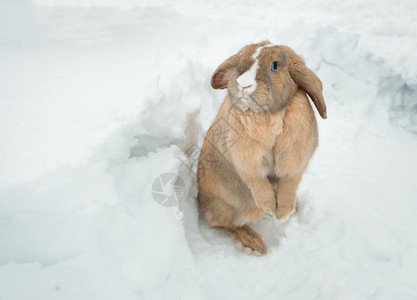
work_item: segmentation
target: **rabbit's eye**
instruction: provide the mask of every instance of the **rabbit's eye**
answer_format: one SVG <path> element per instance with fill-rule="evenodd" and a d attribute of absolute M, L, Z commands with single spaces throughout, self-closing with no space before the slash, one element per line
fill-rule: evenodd
<path fill-rule="evenodd" d="M 271 70 L 272 72 L 276 72 L 278 68 L 278 63 L 277 62 L 273 62 L 271 65 Z"/>

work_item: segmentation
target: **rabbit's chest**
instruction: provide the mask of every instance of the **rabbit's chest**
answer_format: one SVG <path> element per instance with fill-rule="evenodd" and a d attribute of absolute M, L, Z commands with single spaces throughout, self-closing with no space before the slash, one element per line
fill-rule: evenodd
<path fill-rule="evenodd" d="M 277 137 L 275 141 L 273 154 L 274 160 L 274 166 L 272 172 L 274 176 L 280 176 L 292 173 L 303 173 L 306 167 L 317 146 L 318 136 L 315 122 L 305 126 L 306 127 L 301 126 L 289 128 L 284 128 L 281 134 Z"/>
<path fill-rule="evenodd" d="M 276 138 L 280 133 L 282 129 L 282 117 L 273 115 L 263 116 L 245 113 L 240 113 L 233 118 L 232 124 L 238 130 L 230 130 L 230 136 L 229 141 L 237 141 L 232 148 L 232 158 L 236 166 L 249 172 L 255 173 L 264 178 L 272 173 L 275 167 L 274 147 Z"/>

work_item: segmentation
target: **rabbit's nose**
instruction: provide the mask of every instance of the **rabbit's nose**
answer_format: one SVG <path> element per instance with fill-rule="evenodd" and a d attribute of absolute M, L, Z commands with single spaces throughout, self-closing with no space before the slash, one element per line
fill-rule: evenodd
<path fill-rule="evenodd" d="M 248 80 L 247 76 L 239 76 L 236 81 L 240 89 L 247 89 L 253 86 L 253 82 L 250 81 L 252 80 Z M 246 75 L 245 73 L 244 75 Z"/>
<path fill-rule="evenodd" d="M 239 87 L 244 90 L 244 89 L 248 89 L 248 88 L 252 87 L 252 85 L 242 86 L 239 84 Z"/>
<path fill-rule="evenodd" d="M 249 70 L 240 75 L 236 80 L 241 90 L 246 90 L 246 92 L 250 93 L 254 91 L 256 87 L 256 72 L 257 68 L 252 66 Z"/>

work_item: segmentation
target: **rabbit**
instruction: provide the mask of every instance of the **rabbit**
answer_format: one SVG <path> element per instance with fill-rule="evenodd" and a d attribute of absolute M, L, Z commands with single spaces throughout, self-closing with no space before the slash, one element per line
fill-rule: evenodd
<path fill-rule="evenodd" d="M 318 131 L 315 115 L 307 96 L 308 94 L 322 118 L 327 119 L 326 107 L 322 93 L 322 83 L 315 73 L 306 66 L 304 60 L 289 47 L 281 45 L 274 45 L 266 40 L 259 43 L 248 45 L 222 63 L 215 71 L 211 78 L 211 86 L 215 89 L 227 89 L 227 95 L 220 107 L 216 117 L 206 134 L 199 157 L 197 173 L 199 206 L 210 226 L 222 228 L 231 235 L 237 248 L 253 255 L 264 255 L 267 251 L 267 247 L 261 235 L 247 225 L 260 221 L 266 211 L 272 212 L 278 220 L 286 220 L 295 212 L 296 191 L 310 160 L 318 145 Z"/>

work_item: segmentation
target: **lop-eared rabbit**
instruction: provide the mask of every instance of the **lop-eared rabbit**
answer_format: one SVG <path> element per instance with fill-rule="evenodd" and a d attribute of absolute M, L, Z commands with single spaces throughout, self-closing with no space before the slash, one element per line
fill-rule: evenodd
<path fill-rule="evenodd" d="M 251 254 L 261 255 L 266 253 L 267 248 L 261 236 L 247 225 L 260 220 L 266 211 L 272 211 L 279 220 L 287 220 L 295 210 L 296 191 L 310 160 L 318 145 L 318 131 L 314 112 L 307 96 L 308 94 L 322 118 L 326 118 L 326 107 L 322 93 L 322 83 L 315 73 L 306 67 L 304 60 L 289 47 L 280 45 L 272 45 L 268 40 L 257 44 L 250 44 L 223 62 L 216 70 L 211 79 L 211 86 L 215 89 L 227 89 L 227 95 L 206 135 L 199 159 L 197 176 L 198 180 L 198 198 L 199 204 L 209 225 L 222 228 L 231 235 L 237 248 Z"/>

